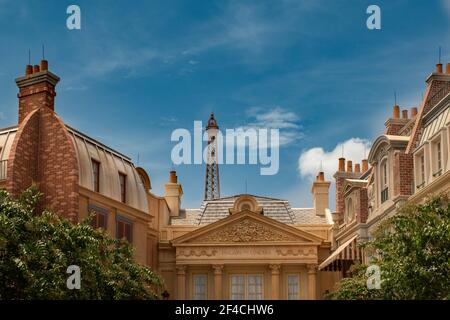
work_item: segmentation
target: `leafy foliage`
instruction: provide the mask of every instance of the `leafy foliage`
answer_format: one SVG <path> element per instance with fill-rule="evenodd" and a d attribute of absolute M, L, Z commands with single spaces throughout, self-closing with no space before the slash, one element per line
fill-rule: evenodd
<path fill-rule="evenodd" d="M 356 266 L 353 270 L 354 277 L 343 279 L 337 286 L 336 290 L 328 295 L 328 299 L 430 299 L 434 300 L 450 299 L 450 202 L 448 196 L 441 195 L 428 199 L 425 204 L 416 205 L 406 204 L 400 208 L 398 213 L 381 224 L 374 235 L 375 239 L 365 245 L 366 250 L 371 256 L 371 263 L 379 266 L 381 270 L 381 289 L 368 290 L 366 283 L 367 279 L 366 272 L 367 266 Z"/>
<path fill-rule="evenodd" d="M 150 269 L 135 262 L 133 258 L 133 248 L 125 241 L 112 239 L 106 232 L 91 226 L 91 217 L 77 224 L 74 224 L 54 213 L 45 210 L 40 216 L 35 213 L 41 195 L 34 186 L 24 192 L 17 200 L 4 191 L 0 191 L 0 299 L 157 299 L 163 286 L 162 280 Z M 69 265 L 78 265 L 81 270 L 81 290 L 69 290 L 66 285 L 67 278 L 71 275 L 66 273 Z"/>

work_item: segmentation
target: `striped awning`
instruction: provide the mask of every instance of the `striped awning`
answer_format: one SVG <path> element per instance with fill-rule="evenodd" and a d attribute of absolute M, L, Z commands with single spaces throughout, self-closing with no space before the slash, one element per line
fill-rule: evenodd
<path fill-rule="evenodd" d="M 352 264 L 356 261 L 361 261 L 363 256 L 362 249 L 358 247 L 357 243 L 357 239 L 358 235 L 355 235 L 343 244 L 336 249 L 326 260 L 319 265 L 319 270 L 326 271 L 336 271 L 347 270 L 351 264 Z"/>

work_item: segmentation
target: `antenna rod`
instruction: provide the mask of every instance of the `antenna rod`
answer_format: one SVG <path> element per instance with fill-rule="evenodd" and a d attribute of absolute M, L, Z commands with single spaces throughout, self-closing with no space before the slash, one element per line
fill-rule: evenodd
<path fill-rule="evenodd" d="M 439 65 L 441 62 L 441 46 L 439 46 Z"/>
<path fill-rule="evenodd" d="M 31 51 L 30 48 L 28 53 L 29 63 L 27 64 L 31 65 Z"/>
<path fill-rule="evenodd" d="M 397 94 L 395 90 L 394 93 L 394 102 L 395 104 L 393 105 L 397 105 Z"/>
<path fill-rule="evenodd" d="M 45 60 L 45 48 L 43 43 L 42 46 L 42 59 Z"/>

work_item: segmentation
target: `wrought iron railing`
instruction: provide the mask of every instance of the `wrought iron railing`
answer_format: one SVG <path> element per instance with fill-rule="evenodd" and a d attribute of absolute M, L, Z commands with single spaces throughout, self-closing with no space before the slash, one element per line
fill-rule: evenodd
<path fill-rule="evenodd" d="M 0 180 L 6 180 L 7 176 L 7 160 L 1 160 L 0 163 Z"/>

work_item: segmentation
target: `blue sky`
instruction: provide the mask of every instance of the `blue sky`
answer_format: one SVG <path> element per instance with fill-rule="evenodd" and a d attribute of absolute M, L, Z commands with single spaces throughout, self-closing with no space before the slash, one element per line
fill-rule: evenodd
<path fill-rule="evenodd" d="M 312 177 L 322 161 L 328 178 L 335 169 L 344 143 L 344 156 L 358 162 L 372 140 L 383 131 L 383 122 L 391 112 L 396 90 L 400 107 L 419 106 L 426 76 L 433 70 L 438 58 L 438 47 L 442 45 L 442 61 L 450 60 L 449 31 L 450 4 L 445 1 L 291 1 L 115 1 L 22 1 L 0 0 L 0 89 L 0 128 L 17 122 L 17 89 L 13 79 L 22 74 L 31 48 L 33 64 L 39 62 L 43 42 L 51 70 L 62 78 L 57 89 L 56 110 L 66 123 L 130 156 L 150 173 L 154 193 L 161 195 L 171 166 L 170 152 L 175 143 L 170 141 L 171 132 L 178 127 L 192 130 L 194 120 L 206 120 L 213 110 L 221 128 L 234 128 L 249 125 L 281 128 L 280 133 L 285 142 L 280 149 L 280 169 L 277 175 L 261 176 L 257 165 L 224 165 L 220 168 L 222 196 L 245 192 L 245 180 L 249 193 L 289 199 L 293 206 L 311 206 L 310 188 Z M 183 207 L 198 207 L 202 201 L 205 169 L 200 165 L 179 165 L 176 169 L 184 190 Z M 80 5 L 82 18 L 81 30 L 67 30 L 66 25 L 66 7 L 71 4 Z M 382 29 L 371 31 L 366 28 L 366 9 L 372 3 L 381 7 Z"/>

